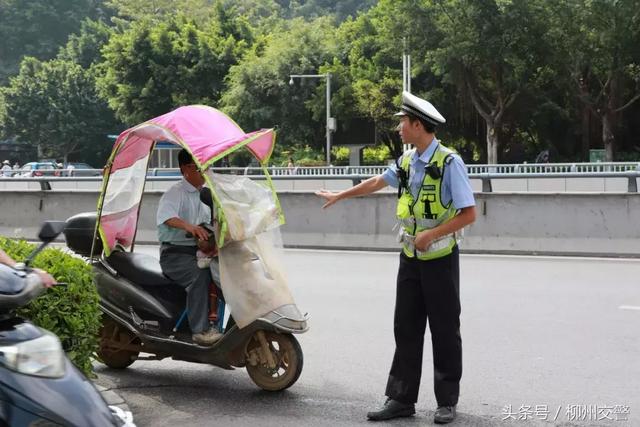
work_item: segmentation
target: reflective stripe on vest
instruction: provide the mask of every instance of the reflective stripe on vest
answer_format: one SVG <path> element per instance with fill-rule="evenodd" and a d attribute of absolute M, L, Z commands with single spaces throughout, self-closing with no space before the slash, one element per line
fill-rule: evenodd
<path fill-rule="evenodd" d="M 456 238 L 454 234 L 447 235 L 433 242 L 425 252 L 416 250 L 414 244 L 415 235 L 421 231 L 434 228 L 455 216 L 456 211 L 451 202 L 447 206 L 443 205 L 441 195 L 441 187 L 444 170 L 448 163 L 447 158 L 455 152 L 439 143 L 428 164 L 435 164 L 440 170 L 440 178 L 433 178 L 426 172 L 417 199 L 414 199 L 409 189 L 405 189 L 398 201 L 396 215 L 402 227 L 401 238 L 405 255 L 412 258 L 416 257 L 421 260 L 435 259 L 450 254 L 456 244 Z M 415 148 L 403 154 L 400 166 L 410 176 L 411 159 L 415 152 Z"/>
<path fill-rule="evenodd" d="M 458 242 L 455 234 L 450 234 L 435 240 L 434 240 L 426 251 L 422 251 L 415 249 L 415 237 L 404 232 L 402 237 L 403 247 L 408 248 L 411 254 L 415 253 L 419 259 L 432 259 L 435 257 L 430 257 L 430 253 L 435 253 L 448 250 L 450 254 L 452 247 Z"/>

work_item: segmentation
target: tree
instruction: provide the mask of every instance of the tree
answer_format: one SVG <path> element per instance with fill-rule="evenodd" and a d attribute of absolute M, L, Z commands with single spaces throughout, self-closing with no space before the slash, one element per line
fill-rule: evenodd
<path fill-rule="evenodd" d="M 86 18 L 96 18 L 103 13 L 101 1 L 97 0 L 0 0 L 0 53 L 1 62 L 0 69 L 0 84 L 5 84 L 9 76 L 16 73 L 23 56 L 33 56 L 41 60 L 47 60 L 52 58 L 57 54 L 59 47 L 65 43 L 69 34 L 73 33 L 79 29 L 82 21 Z"/>
<path fill-rule="evenodd" d="M 76 63 L 87 69 L 102 62 L 104 58 L 101 51 L 103 47 L 108 43 L 110 37 L 113 33 L 114 29 L 101 21 L 87 20 L 83 21 L 79 34 L 71 34 L 65 46 L 61 48 L 57 57 L 59 59 L 71 61 Z"/>
<path fill-rule="evenodd" d="M 225 8 L 231 11 L 251 18 L 252 22 L 263 19 L 276 17 L 280 19 L 286 19 L 303 18 L 310 21 L 322 17 L 332 16 L 340 23 L 348 18 L 356 16 L 359 12 L 363 12 L 372 7 L 376 2 L 376 0 L 216 0 L 223 4 Z"/>
<path fill-rule="evenodd" d="M 544 63 L 545 48 L 542 43 L 545 32 L 546 10 L 542 2 L 534 0 L 529 1 L 521 0 L 506 1 L 490 0 L 439 0 L 432 2 L 422 2 L 422 6 L 418 13 L 435 15 L 435 26 L 441 34 L 435 39 L 428 39 L 435 47 L 428 58 L 437 73 L 443 76 L 444 81 L 454 84 L 462 95 L 470 98 L 474 107 L 486 122 L 487 163 L 497 163 L 500 144 L 499 136 L 508 111 L 512 108 L 518 97 L 529 90 L 539 71 L 539 65 Z"/>
<path fill-rule="evenodd" d="M 325 16 L 329 14 L 334 14 L 339 23 L 350 16 L 354 16 L 359 12 L 364 11 L 373 6 L 377 2 L 374 0 L 343 0 L 339 1 L 333 0 L 296 0 L 289 2 L 288 6 L 293 16 L 297 17 L 314 18 Z"/>
<path fill-rule="evenodd" d="M 75 63 L 59 59 L 43 62 L 31 57 L 23 59 L 18 76 L 11 77 L 9 86 L 2 89 L 3 104 L 4 130 L 6 134 L 17 136 L 21 142 L 37 145 L 40 156 L 63 158 L 66 164 L 69 155 L 76 153 L 86 145 L 103 148 L 108 133 L 113 131 L 113 117 L 106 105 L 98 96 L 95 89 L 95 80 L 91 73 Z"/>
<path fill-rule="evenodd" d="M 247 48 L 247 43 L 221 31 L 220 26 L 216 21 L 211 21 L 202 29 L 192 20 L 181 15 L 158 22 L 146 20 L 134 22 L 124 32 L 112 35 L 108 43 L 102 50 L 105 60 L 102 67 L 104 74 L 97 78 L 100 92 L 121 121 L 131 125 L 165 113 L 181 105 L 190 104 L 205 104 L 217 107 L 224 85 L 224 80 L 230 67 L 235 64 Z"/>
<path fill-rule="evenodd" d="M 618 116 L 640 99 L 640 7 L 640 0 L 572 0 L 552 4 L 552 30 L 548 35 L 558 59 L 558 64 L 571 79 L 575 94 L 583 106 L 582 118 L 583 127 L 584 149 L 589 148 L 588 131 L 589 115 L 593 114 L 601 123 L 601 139 L 606 152 L 606 161 L 613 161 L 616 149 L 614 130 Z"/>
<path fill-rule="evenodd" d="M 402 78 L 402 35 L 396 23 L 400 6 L 396 1 L 382 0 L 377 6 L 353 20 L 348 20 L 341 25 L 338 34 L 340 53 L 331 66 L 331 71 L 338 76 L 338 81 L 342 80 L 343 84 L 337 87 L 337 98 L 342 101 L 338 104 L 341 109 L 340 114 L 342 125 L 348 125 L 348 119 L 361 117 L 374 123 L 379 140 L 389 147 L 394 156 L 398 156 L 402 150 L 402 144 L 395 130 L 398 121 L 393 115 L 398 109 L 401 102 Z"/>
<path fill-rule="evenodd" d="M 139 20 L 152 19 L 160 21 L 177 13 L 183 14 L 193 19 L 199 17 L 205 20 L 208 18 L 215 0 L 149 0 L 145 1 L 133 0 L 107 0 L 106 3 L 110 8 L 114 9 L 119 17 L 131 22 Z"/>
<path fill-rule="evenodd" d="M 323 147 L 325 119 L 311 115 L 315 105 L 320 104 L 323 112 L 325 103 L 324 80 L 295 80 L 291 86 L 289 74 L 317 74 L 323 64 L 330 62 L 335 54 L 334 29 L 330 20 L 325 18 L 308 23 L 300 19 L 284 23 L 269 35 L 257 40 L 252 48 L 238 65 L 231 67 L 228 78 L 228 87 L 223 96 L 221 104 L 224 110 L 244 128 L 250 130 L 260 128 L 278 126 L 279 145 L 290 146 L 307 144 L 317 148 Z"/>

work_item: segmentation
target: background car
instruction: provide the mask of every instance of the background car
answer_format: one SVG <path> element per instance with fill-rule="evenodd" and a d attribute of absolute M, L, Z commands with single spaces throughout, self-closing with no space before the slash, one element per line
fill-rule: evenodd
<path fill-rule="evenodd" d="M 51 176 L 61 176 L 61 170 L 56 163 L 52 162 L 29 162 L 24 165 L 19 169 L 18 174 L 19 176 L 26 177 Z"/>
<path fill-rule="evenodd" d="M 62 176 L 102 176 L 102 169 L 97 169 L 90 165 L 86 163 L 78 162 L 69 162 L 66 167 L 62 172 Z"/>

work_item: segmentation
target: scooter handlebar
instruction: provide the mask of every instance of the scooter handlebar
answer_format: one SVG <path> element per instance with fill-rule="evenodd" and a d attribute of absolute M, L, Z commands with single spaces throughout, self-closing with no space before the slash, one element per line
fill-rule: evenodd
<path fill-rule="evenodd" d="M 0 311 L 3 311 L 7 309 L 14 309 L 23 306 L 41 294 L 44 290 L 44 286 L 40 276 L 36 273 L 30 273 L 24 278 L 25 284 L 24 288 L 17 293 L 13 294 L 2 294 L 0 297 Z"/>

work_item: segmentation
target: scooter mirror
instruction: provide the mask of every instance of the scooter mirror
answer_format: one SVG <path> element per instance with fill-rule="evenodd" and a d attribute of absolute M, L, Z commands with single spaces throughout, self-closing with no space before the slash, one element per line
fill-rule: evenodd
<path fill-rule="evenodd" d="M 38 237 L 42 242 L 48 243 L 52 241 L 65 230 L 66 222 L 62 221 L 46 221 L 42 226 L 39 232 Z"/>
<path fill-rule="evenodd" d="M 201 202 L 213 209 L 213 204 L 214 206 L 211 190 L 207 187 L 205 186 L 204 185 L 200 191 L 200 198 Z"/>

